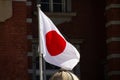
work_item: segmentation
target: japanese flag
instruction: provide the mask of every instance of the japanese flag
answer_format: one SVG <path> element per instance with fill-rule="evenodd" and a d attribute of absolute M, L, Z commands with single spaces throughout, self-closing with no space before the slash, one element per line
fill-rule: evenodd
<path fill-rule="evenodd" d="M 65 40 L 65 39 L 53 23 L 40 9 L 39 12 L 39 20 L 40 18 L 39 23 L 40 27 L 39 29 L 41 37 L 40 41 L 41 43 L 41 50 L 43 54 L 43 59 L 44 57 L 45 61 L 49 63 L 62 68 L 67 70 L 71 70 L 76 66 L 80 59 L 80 55 L 76 48 L 71 44 Z"/>

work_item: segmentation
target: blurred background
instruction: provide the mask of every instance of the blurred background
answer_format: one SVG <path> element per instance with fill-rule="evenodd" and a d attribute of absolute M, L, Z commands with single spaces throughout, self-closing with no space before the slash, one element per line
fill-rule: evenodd
<path fill-rule="evenodd" d="M 52 64 L 46 63 L 43 59 L 43 64 L 39 63 L 38 50 L 37 52 L 38 46 L 38 21 L 37 8 L 37 4 L 41 4 L 41 9 L 54 23 L 66 39 L 74 45 L 79 51 L 81 56 L 79 64 L 73 69 L 73 73 L 75 73 L 80 79 L 81 80 L 120 80 L 120 0 L 0 0 L 0 80 L 39 80 L 40 76 L 40 73 L 39 69 L 40 65 L 44 66 L 43 67 L 43 76 L 44 80 L 49 80 L 50 76 L 59 69 L 59 67 L 51 65 Z"/>

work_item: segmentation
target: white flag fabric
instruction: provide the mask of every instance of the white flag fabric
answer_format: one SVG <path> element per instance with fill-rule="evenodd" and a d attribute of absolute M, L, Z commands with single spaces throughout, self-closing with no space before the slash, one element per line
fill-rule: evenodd
<path fill-rule="evenodd" d="M 40 38 L 41 42 L 41 52 L 43 53 L 43 57 L 45 60 L 47 62 L 54 65 L 67 70 L 71 70 L 76 66 L 80 59 L 80 55 L 76 48 L 71 44 L 67 41 L 65 39 L 53 23 L 40 9 L 39 12 L 39 17 L 40 21 L 39 19 L 40 28 L 41 40 Z"/>

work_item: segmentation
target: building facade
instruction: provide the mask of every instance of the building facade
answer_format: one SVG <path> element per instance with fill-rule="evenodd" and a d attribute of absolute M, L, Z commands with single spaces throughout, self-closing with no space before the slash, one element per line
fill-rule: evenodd
<path fill-rule="evenodd" d="M 74 73 L 82 80 L 120 80 L 120 1 L 118 0 L 1 0 L 0 3 L 0 73 L 0 80 L 39 80 L 40 77 L 40 73 L 39 69 L 41 64 L 39 62 L 39 58 L 37 49 L 38 47 L 38 20 L 36 3 L 40 3 L 42 11 L 52 20 L 57 27 L 67 40 L 73 44 L 79 51 L 81 56 L 80 62 L 73 70 Z M 44 80 L 48 80 L 51 75 L 60 68 L 46 63 L 43 59 L 42 63 L 43 69 L 43 76 Z"/>

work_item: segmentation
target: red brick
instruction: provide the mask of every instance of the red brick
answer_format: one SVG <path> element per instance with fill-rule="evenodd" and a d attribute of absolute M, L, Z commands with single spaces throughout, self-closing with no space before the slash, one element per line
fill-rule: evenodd
<path fill-rule="evenodd" d="M 13 13 L 12 17 L 3 23 L 2 27 L 2 31 L 3 31 L 1 35 L 2 35 L 3 39 L 1 42 L 2 44 L 1 48 L 2 47 L 3 47 L 1 52 L 3 54 L 0 54 L 0 68 L 1 66 L 0 70 L 1 74 L 0 72 L 0 80 L 27 80 L 28 78 L 28 68 L 27 63 L 28 65 L 27 60 L 27 35 L 26 30 L 27 32 L 26 16 L 27 12 L 26 14 L 26 3 L 24 2 L 14 2 L 13 0 Z"/>
<path fill-rule="evenodd" d="M 105 0 L 107 1 L 107 5 L 112 4 L 120 4 L 120 0 Z"/>
<path fill-rule="evenodd" d="M 112 25 L 108 27 L 107 30 L 107 38 L 114 37 L 119 37 L 120 35 L 120 25 Z"/>
<path fill-rule="evenodd" d="M 106 13 L 107 17 L 106 15 L 107 19 L 107 22 L 114 20 L 120 20 L 120 14 L 119 16 L 120 12 L 120 8 L 112 8 L 106 11 Z"/>
<path fill-rule="evenodd" d="M 108 66 L 107 64 L 108 68 L 107 66 L 108 70 L 109 71 L 120 71 L 120 63 L 119 65 L 120 61 L 120 58 L 114 58 L 109 60 L 108 61 Z"/>
<path fill-rule="evenodd" d="M 111 53 L 120 53 L 120 42 L 118 41 L 114 41 L 112 42 L 107 45 L 109 55 Z"/>
<path fill-rule="evenodd" d="M 120 80 L 120 75 L 113 75 L 109 77 L 109 80 Z"/>

